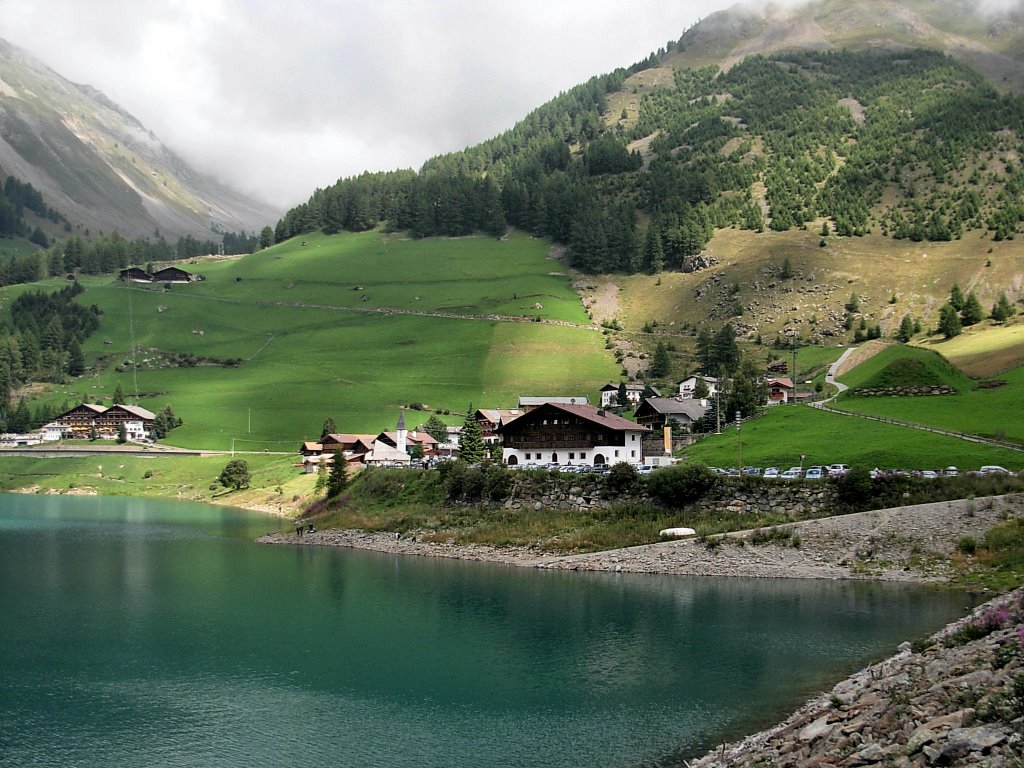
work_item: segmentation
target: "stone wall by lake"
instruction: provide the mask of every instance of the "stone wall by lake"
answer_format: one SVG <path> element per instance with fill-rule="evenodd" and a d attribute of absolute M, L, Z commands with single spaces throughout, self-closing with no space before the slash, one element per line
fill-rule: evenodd
<path fill-rule="evenodd" d="M 754 514 L 784 514 L 794 518 L 817 516 L 836 507 L 834 488 L 828 481 L 808 482 L 721 477 L 713 490 L 694 505 L 700 511 L 726 510 Z M 605 478 L 599 475 L 575 475 L 525 473 L 517 476 L 512 495 L 500 505 L 509 510 L 534 509 L 583 510 L 625 504 L 662 505 L 646 493 L 614 493 L 605 488 Z"/>

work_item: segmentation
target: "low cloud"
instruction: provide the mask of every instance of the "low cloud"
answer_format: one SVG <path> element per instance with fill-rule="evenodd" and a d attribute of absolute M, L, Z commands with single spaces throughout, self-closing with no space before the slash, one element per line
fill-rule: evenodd
<path fill-rule="evenodd" d="M 366 2 L 302 0 L 285 5 L 267 0 L 141 0 L 114 8 L 107 0 L 0 0 L 5 38 L 27 49 L 68 79 L 94 85 L 131 112 L 189 162 L 248 193 L 285 208 L 306 198 L 315 188 L 363 171 L 419 166 L 432 155 L 461 149 L 504 131 L 532 109 L 590 76 L 631 64 L 674 39 L 696 19 L 728 3 L 713 0 L 671 7 L 659 1 L 577 0 L 555 3 L 532 0 L 495 7 L 468 0 Z"/>

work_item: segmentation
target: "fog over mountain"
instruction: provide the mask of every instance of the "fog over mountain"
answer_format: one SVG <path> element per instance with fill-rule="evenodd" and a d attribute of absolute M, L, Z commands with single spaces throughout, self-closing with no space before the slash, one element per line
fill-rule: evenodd
<path fill-rule="evenodd" d="M 702 17 L 731 3 L 727 0 L 686 2 L 591 0 L 482 4 L 465 0 L 366 3 L 299 0 L 286 6 L 266 0 L 148 0 L 116 5 L 106 0 L 0 0 L 3 38 L 34 53 L 68 79 L 99 88 L 200 170 L 211 172 L 245 192 L 284 208 L 306 197 L 313 188 L 361 171 L 420 166 L 430 155 L 461 149 L 505 130 L 534 107 L 591 76 L 642 59 Z"/>

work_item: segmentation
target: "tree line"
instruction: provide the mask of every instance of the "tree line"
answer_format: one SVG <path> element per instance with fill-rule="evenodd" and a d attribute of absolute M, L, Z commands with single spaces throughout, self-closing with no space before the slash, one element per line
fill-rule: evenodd
<path fill-rule="evenodd" d="M 510 225 L 566 245 L 571 264 L 585 271 L 656 272 L 662 269 L 685 269 L 718 227 L 788 230 L 824 216 L 830 220 L 824 235 L 859 236 L 876 230 L 895 238 L 942 240 L 959 237 L 968 229 L 984 229 L 995 239 L 1013 237 L 1024 220 L 1024 167 L 1015 162 L 1014 137 L 1024 130 L 1024 98 L 997 93 L 979 74 L 941 54 L 924 50 L 876 53 L 810 52 L 771 57 L 752 56 L 722 74 L 714 68 L 675 71 L 675 86 L 643 94 L 634 124 L 607 114 L 608 95 L 623 88 L 630 73 L 658 63 L 655 55 L 633 67 L 595 78 L 541 106 L 508 132 L 463 151 L 432 158 L 421 168 L 343 178 L 291 210 L 262 239 L 264 245 L 309 232 L 364 231 L 382 224 L 420 237 L 498 234 Z M 647 163 L 630 145 L 641 138 L 651 142 Z M 762 183 L 769 216 L 765 217 L 754 190 Z"/>

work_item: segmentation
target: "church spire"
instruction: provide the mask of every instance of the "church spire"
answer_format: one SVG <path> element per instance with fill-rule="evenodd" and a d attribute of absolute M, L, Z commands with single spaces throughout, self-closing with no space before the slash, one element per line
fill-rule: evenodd
<path fill-rule="evenodd" d="M 404 409 L 401 409 L 397 424 L 396 425 L 396 446 L 398 451 L 405 453 L 407 448 L 407 431 L 404 416 Z"/>

